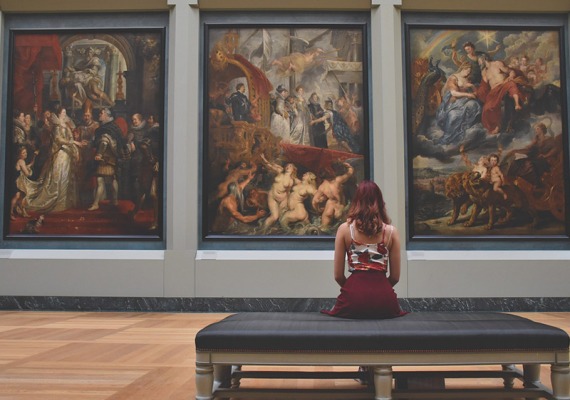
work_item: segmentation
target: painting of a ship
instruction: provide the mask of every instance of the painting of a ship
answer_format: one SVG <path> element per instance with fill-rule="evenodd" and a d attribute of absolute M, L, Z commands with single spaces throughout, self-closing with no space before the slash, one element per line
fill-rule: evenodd
<path fill-rule="evenodd" d="M 205 102 L 203 185 L 204 236 L 269 236 L 282 238 L 304 236 L 331 236 L 345 217 L 354 187 L 368 175 L 368 118 L 364 42 L 364 33 L 362 28 L 344 29 L 325 27 L 312 27 L 289 29 L 267 27 L 251 28 L 212 28 L 207 31 Z"/>

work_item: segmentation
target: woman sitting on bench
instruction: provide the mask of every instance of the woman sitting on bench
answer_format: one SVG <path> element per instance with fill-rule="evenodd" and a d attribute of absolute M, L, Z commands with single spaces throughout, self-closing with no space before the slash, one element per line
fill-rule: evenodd
<path fill-rule="evenodd" d="M 396 294 L 393 289 L 400 277 L 400 242 L 396 228 L 389 224 L 390 220 L 387 214 L 381 190 L 373 181 L 363 181 L 359 185 L 349 210 L 347 221 L 338 228 L 335 241 L 334 278 L 342 289 L 332 310 L 325 310 L 321 312 L 334 316 L 346 318 L 362 318 L 373 319 L 398 317 L 407 314 L 400 309 Z M 350 277 L 345 277 L 345 254 L 348 259 Z"/>

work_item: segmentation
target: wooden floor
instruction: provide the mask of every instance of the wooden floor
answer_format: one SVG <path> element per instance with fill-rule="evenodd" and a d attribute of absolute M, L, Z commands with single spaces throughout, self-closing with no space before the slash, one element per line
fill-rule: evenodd
<path fill-rule="evenodd" d="M 63 312 L 0 311 L 0 400 L 32 400 L 93 400 L 146 399 L 171 400 L 194 399 L 195 394 L 194 371 L 195 354 L 194 339 L 196 333 L 207 324 L 220 320 L 227 314 Z M 335 381 L 289 380 L 285 382 L 277 380 L 270 383 L 275 387 L 294 387 L 298 388 L 323 387 L 350 387 L 359 384 L 353 381 Z M 570 333 L 570 313 L 524 313 L 518 314 L 528 318 L 562 328 Z M 542 366 L 542 381 L 550 387 L 549 366 Z M 449 386 L 474 385 L 460 380 L 451 380 Z M 482 379 L 476 382 L 477 388 L 496 383 Z M 244 381 L 242 385 L 256 385 L 256 381 L 250 382 Z M 328 370 L 348 370 L 344 368 L 329 368 Z"/>

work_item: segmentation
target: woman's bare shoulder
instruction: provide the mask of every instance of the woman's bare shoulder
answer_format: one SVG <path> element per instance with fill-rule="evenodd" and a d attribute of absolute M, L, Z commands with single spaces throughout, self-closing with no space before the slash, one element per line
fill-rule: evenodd
<path fill-rule="evenodd" d="M 349 222 L 343 222 L 337 229 L 337 235 L 340 234 L 344 234 L 349 232 Z"/>
<path fill-rule="evenodd" d="M 339 226 L 337 229 L 337 231 L 343 230 L 347 230 L 349 227 L 349 223 L 350 222 L 346 221 L 340 225 Z"/>

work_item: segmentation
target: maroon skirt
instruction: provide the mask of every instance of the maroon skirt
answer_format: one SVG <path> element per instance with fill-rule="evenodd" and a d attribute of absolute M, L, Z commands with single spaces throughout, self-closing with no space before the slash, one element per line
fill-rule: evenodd
<path fill-rule="evenodd" d="M 320 312 L 333 316 L 345 318 L 376 319 L 384 319 L 398 317 L 407 314 L 407 312 L 402 311 L 398 302 L 397 296 L 385 273 L 379 271 L 369 270 L 367 271 L 354 271 L 348 278 L 345 283 L 341 288 L 341 293 L 337 298 L 335 306 L 330 310 L 323 310 Z"/>

